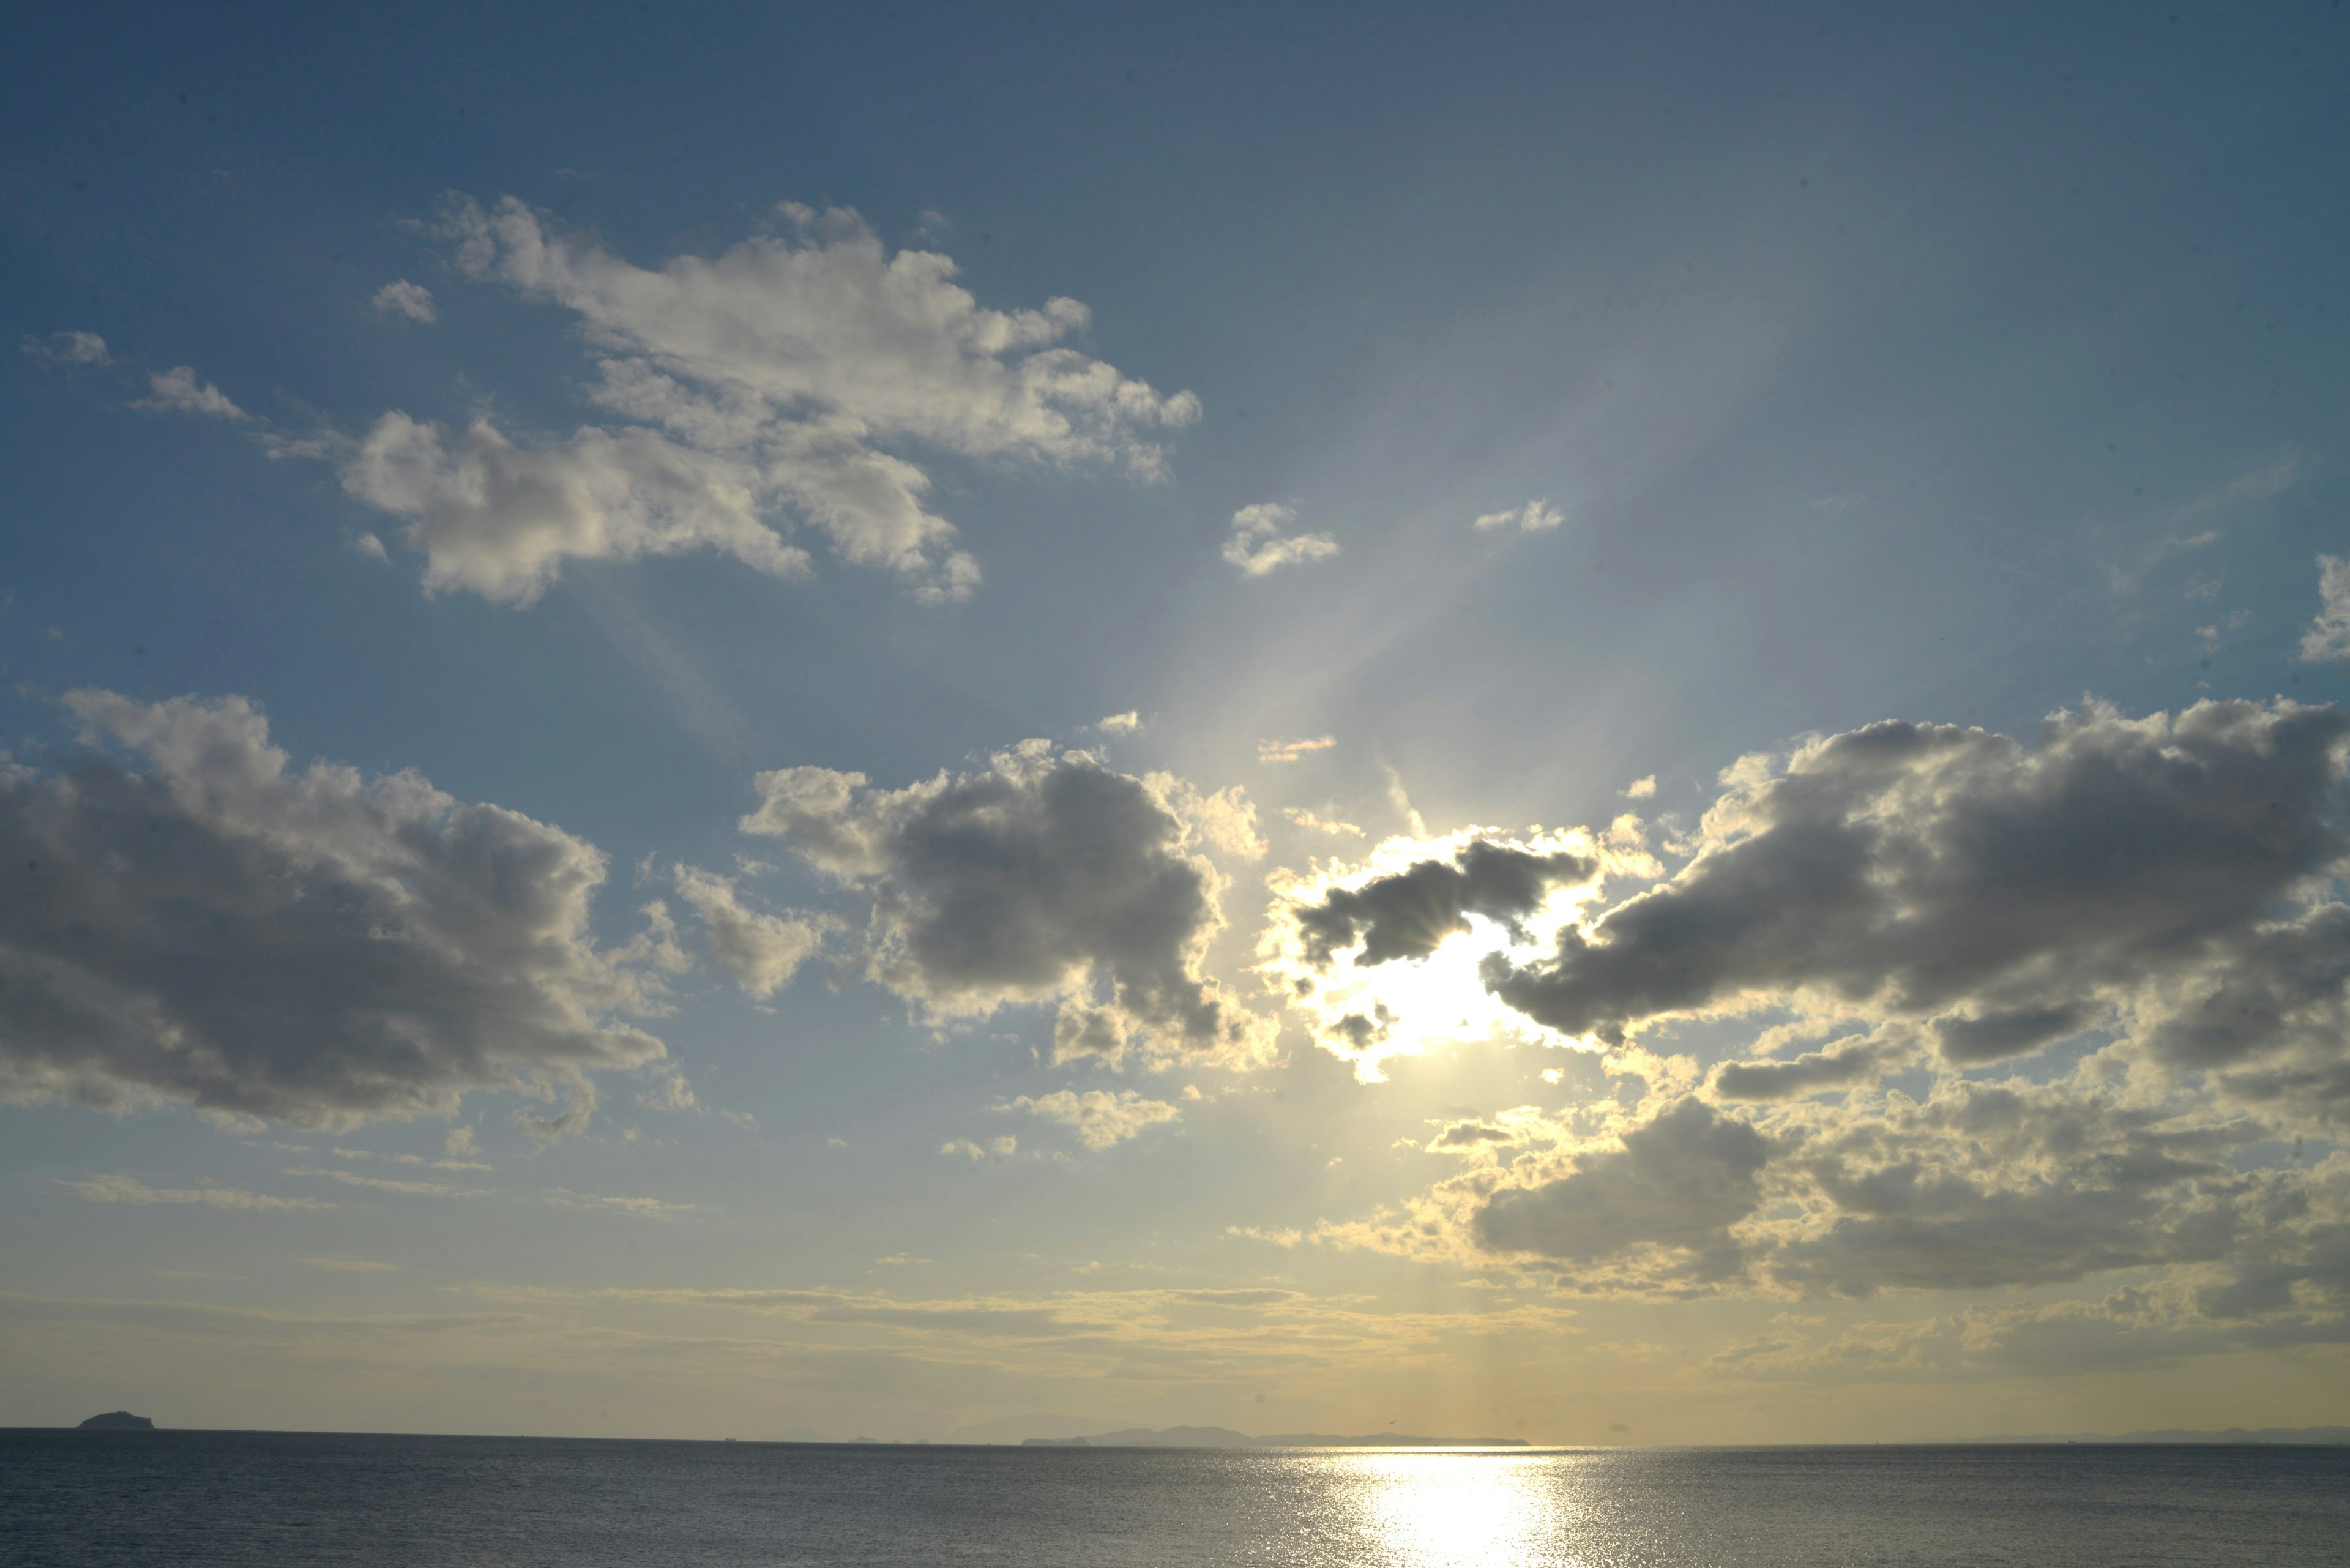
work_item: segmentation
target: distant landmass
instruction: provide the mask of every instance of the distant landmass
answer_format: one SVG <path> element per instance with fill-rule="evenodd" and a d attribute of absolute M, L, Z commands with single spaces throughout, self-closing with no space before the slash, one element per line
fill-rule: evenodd
<path fill-rule="evenodd" d="M 113 1430 L 155 1430 L 154 1424 L 151 1418 L 119 1410 L 91 1417 L 78 1423 L 78 1429 Z"/>
<path fill-rule="evenodd" d="M 2044 1443 L 2254 1444 L 2322 1446 L 2350 1445 L 2350 1426 L 2210 1429 L 2143 1429 L 2123 1434 L 2096 1433 L 2005 1435 L 1963 1439 L 1970 1444 Z"/>
<path fill-rule="evenodd" d="M 1128 1428 L 1087 1436 L 1024 1438 L 1022 1446 L 1233 1449 L 1312 1447 L 1529 1447 L 1525 1439 L 1489 1438 L 1435 1438 L 1389 1432 L 1358 1436 L 1305 1433 L 1252 1436 L 1226 1428 L 1181 1426 L 1164 1428 Z"/>

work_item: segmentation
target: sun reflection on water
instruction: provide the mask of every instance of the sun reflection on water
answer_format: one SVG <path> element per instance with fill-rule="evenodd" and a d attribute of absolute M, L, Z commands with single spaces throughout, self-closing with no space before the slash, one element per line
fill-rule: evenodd
<path fill-rule="evenodd" d="M 1585 1561 L 1572 1546 L 1577 1490 L 1555 1456 L 1506 1451 L 1451 1449 L 1373 1451 L 1332 1457 L 1353 1473 L 1350 1490 L 1370 1563 L 1418 1568 L 1569 1568 Z"/>

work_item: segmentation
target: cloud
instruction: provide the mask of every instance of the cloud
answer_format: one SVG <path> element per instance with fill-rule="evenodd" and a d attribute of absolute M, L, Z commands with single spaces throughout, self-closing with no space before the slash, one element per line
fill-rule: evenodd
<path fill-rule="evenodd" d="M 679 893 L 701 918 L 705 929 L 704 944 L 713 963 L 752 996 L 764 998 L 789 982 L 800 965 L 817 951 L 827 933 L 837 926 L 827 917 L 796 912 L 782 917 L 745 909 L 739 901 L 734 879 L 681 864 L 673 872 Z"/>
<path fill-rule="evenodd" d="M 1057 1002 L 1056 1056 L 1121 1056 L 1131 1045 L 1152 1058 L 1253 1059 L 1266 1045 L 1264 1022 L 1233 1006 L 1199 968 L 1205 945 L 1222 929 L 1221 877 L 1191 848 L 1196 836 L 1151 782 L 1112 772 L 1089 755 L 1035 740 L 994 755 L 985 768 L 893 790 L 872 788 L 862 774 L 806 766 L 759 774 L 762 805 L 741 822 L 744 832 L 782 837 L 805 861 L 865 898 L 870 911 L 862 942 L 867 975 L 939 1020 L 985 1015 L 1010 1003 Z"/>
<path fill-rule="evenodd" d="M 437 321 L 437 309 L 430 289 L 401 278 L 387 284 L 372 296 L 371 305 L 378 314 L 389 317 L 395 317 L 421 325 L 432 325 Z"/>
<path fill-rule="evenodd" d="M 2302 662 L 2324 662 L 2350 659 L 2350 559 L 2322 555 L 2318 558 L 2321 611 L 2305 632 L 2299 647 L 2298 657 Z"/>
<path fill-rule="evenodd" d="M 1330 534 L 1290 535 L 1283 533 L 1297 518 L 1295 508 L 1278 504 L 1255 504 L 1240 508 L 1232 518 L 1232 535 L 1222 550 L 1222 558 L 1249 576 L 1262 576 L 1284 566 L 1328 559 L 1340 553 L 1340 547 Z"/>
<path fill-rule="evenodd" d="M 461 271 L 578 315 L 599 380 L 591 398 L 619 423 L 583 427 L 566 441 L 514 440 L 480 418 L 462 438 L 397 411 L 384 415 L 344 477 L 353 494 L 409 521 L 413 542 L 428 555 L 427 584 L 528 604 L 567 561 L 713 547 L 777 576 L 806 570 L 807 554 L 784 536 L 804 524 L 826 537 L 840 559 L 893 571 L 929 602 L 967 597 L 980 575 L 951 524 L 926 508 L 930 475 L 907 451 L 1066 467 L 1107 463 L 1146 482 L 1164 476 L 1166 453 L 1159 437 L 1195 421 L 1200 404 L 1189 392 L 1167 396 L 1066 344 L 1090 324 L 1085 306 L 1066 297 L 1010 314 L 980 306 L 944 254 L 888 249 L 855 213 L 784 207 L 787 234 L 753 238 L 715 257 L 677 256 L 657 269 L 640 268 L 509 198 L 491 208 L 461 199 L 439 225 Z"/>
<path fill-rule="evenodd" d="M 23 351 L 28 355 L 54 364 L 104 366 L 112 362 L 108 347 L 100 335 L 77 330 L 55 332 L 45 338 L 26 337 L 22 344 Z"/>
<path fill-rule="evenodd" d="M 1011 1158 L 1017 1150 L 1017 1138 L 1007 1135 L 993 1138 L 985 1146 L 971 1140 L 950 1140 L 941 1144 L 939 1152 L 941 1157 L 962 1156 L 974 1161 L 983 1160 L 992 1154 L 997 1158 Z"/>
<path fill-rule="evenodd" d="M 1744 1258 L 1729 1228 L 1753 1214 L 1763 1203 L 1758 1179 L 1773 1155 L 1773 1145 L 1750 1125 L 1720 1116 L 1700 1101 L 1684 1100 L 1623 1136 L 1618 1148 L 1582 1157 L 1573 1173 L 1536 1187 L 1503 1189 L 1477 1212 L 1472 1228 L 1479 1242 L 1494 1251 L 1528 1253 L 1572 1263 L 1588 1263 L 1643 1247 L 1695 1254 L 1694 1273 L 1702 1281 L 1735 1272 Z"/>
<path fill-rule="evenodd" d="M 99 1202 L 145 1205 L 194 1205 L 251 1210 L 283 1210 L 327 1209 L 334 1205 L 307 1199 L 284 1198 L 226 1188 L 153 1189 L 127 1174 L 112 1174 L 79 1180 L 59 1180 L 57 1184 L 86 1199 Z"/>
<path fill-rule="evenodd" d="M 528 606 L 552 586 L 565 559 L 632 558 L 714 547 L 778 579 L 803 576 L 812 568 L 806 552 L 788 544 L 763 520 L 754 474 L 738 461 L 681 445 L 651 431 L 584 428 L 567 441 L 518 447 L 484 418 L 461 433 L 393 411 L 381 417 L 342 468 L 344 487 L 360 500 L 409 522 L 406 536 L 425 556 L 428 591 L 467 590 L 496 601 Z"/>
<path fill-rule="evenodd" d="M 1482 916 L 1522 936 L 1522 922 L 1539 909 L 1554 888 L 1589 880 L 1600 868 L 1596 859 L 1565 851 L 1542 854 L 1478 837 L 1469 842 L 1451 860 L 1427 859 L 1355 887 L 1333 887 L 1318 902 L 1292 909 L 1308 963 L 1326 970 L 1340 950 L 1359 948 L 1352 961 L 1358 967 L 1427 957 L 1449 936 L 1468 929 L 1467 916 Z"/>
<path fill-rule="evenodd" d="M 1129 735 L 1139 732 L 1143 726 L 1137 711 L 1129 711 L 1104 717 L 1089 727 L 1102 733 L 1115 735 Z"/>
<path fill-rule="evenodd" d="M 2178 715 L 2130 720 L 2102 705 L 2050 718 L 2036 750 L 1984 732 L 1890 722 L 1804 743 L 1783 763 L 1750 756 L 1723 775 L 1730 788 L 1706 815 L 1690 863 L 1669 881 L 1565 929 L 1548 961 L 1488 960 L 1487 981 L 1503 1000 L 1560 1033 L 1617 1040 L 1654 1020 L 1788 1008 L 1931 1022 L 1944 1061 L 1969 1065 L 2025 1054 L 2094 1027 L 2126 1029 L 2173 1065 L 2224 1071 L 2238 1092 L 2288 1094 L 2326 1102 L 2350 1096 L 2341 1034 L 2350 961 L 2350 909 L 2325 898 L 2320 884 L 2350 847 L 2335 819 L 2350 713 L 2282 702 L 2203 702 Z"/>
<path fill-rule="evenodd" d="M 1061 1090 L 1040 1097 L 1021 1096 L 995 1107 L 1000 1111 L 1018 1110 L 1072 1127 L 1086 1148 L 1098 1151 L 1137 1136 L 1149 1127 L 1180 1119 L 1180 1110 L 1170 1104 L 1141 1097 L 1132 1090 L 1120 1092 Z"/>
<path fill-rule="evenodd" d="M 1886 1042 L 1867 1037 L 1832 1050 L 1809 1053 L 1789 1060 L 1722 1063 L 1714 1072 L 1711 1085 L 1716 1097 L 1735 1101 L 1773 1101 L 1844 1087 L 1873 1080 L 1883 1071 L 1892 1052 Z"/>
<path fill-rule="evenodd" d="M 149 376 L 151 396 L 134 404 L 138 407 L 243 422 L 251 417 L 210 382 L 200 383 L 191 367 L 182 366 Z"/>
<path fill-rule="evenodd" d="M 1257 745 L 1257 757 L 1260 763 L 1284 763 L 1297 761 L 1310 753 L 1332 748 L 1336 743 L 1334 736 L 1323 736 L 1293 740 L 1261 740 Z"/>
<path fill-rule="evenodd" d="M 1565 521 L 1562 511 L 1544 498 L 1527 501 L 1518 507 L 1478 515 L 1472 524 L 1477 531 L 1485 532 L 1513 528 L 1523 535 L 1556 529 Z"/>
<path fill-rule="evenodd" d="M 1653 798 L 1657 791 L 1657 781 L 1655 775 L 1651 774 L 1635 781 L 1624 788 L 1620 793 L 1625 798 L 1637 800 Z"/>
<path fill-rule="evenodd" d="M 1358 826 L 1340 820 L 1324 818 L 1305 808 L 1284 807 L 1282 812 L 1285 819 L 1301 827 L 1335 836 L 1364 836 L 1364 830 Z"/>
<path fill-rule="evenodd" d="M 66 698 L 91 749 L 62 773 L 10 765 L 0 781 L 0 1100 L 64 1099 L 103 1108 L 175 1099 L 215 1115 L 346 1127 L 367 1118 L 452 1114 L 468 1089 L 567 1091 L 577 1123 L 594 1104 L 589 1072 L 641 1065 L 663 1055 L 660 1041 L 619 1019 L 658 1004 L 645 950 L 599 948 L 588 929 L 588 905 L 607 873 L 604 855 L 579 838 L 497 805 L 461 804 L 412 772 L 371 779 L 331 763 L 296 771 L 244 698 L 148 703 L 86 690 Z"/>

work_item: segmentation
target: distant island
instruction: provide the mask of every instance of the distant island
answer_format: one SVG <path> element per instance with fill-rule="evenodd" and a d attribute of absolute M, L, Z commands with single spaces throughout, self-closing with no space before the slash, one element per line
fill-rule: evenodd
<path fill-rule="evenodd" d="M 1222 1427 L 1178 1427 L 1164 1428 L 1128 1428 L 1087 1436 L 1025 1438 L 1021 1446 L 1056 1447 L 1180 1448 L 1240 1449 L 1308 1447 L 1451 1448 L 1530 1447 L 1525 1439 L 1492 1438 L 1435 1438 L 1389 1432 L 1358 1436 L 1305 1433 L 1253 1436 Z"/>
<path fill-rule="evenodd" d="M 2125 1434 L 2098 1433 L 2003 1435 L 1961 1440 L 1972 1444 L 2227 1444 L 2315 1446 L 2350 1446 L 2350 1427 L 2328 1427 L 2207 1429 L 2142 1429 Z"/>
<path fill-rule="evenodd" d="M 91 1417 L 79 1423 L 77 1429 L 90 1430 L 133 1430 L 151 1431 L 156 1429 L 151 1418 L 132 1414 L 127 1411 L 119 1410 Z"/>

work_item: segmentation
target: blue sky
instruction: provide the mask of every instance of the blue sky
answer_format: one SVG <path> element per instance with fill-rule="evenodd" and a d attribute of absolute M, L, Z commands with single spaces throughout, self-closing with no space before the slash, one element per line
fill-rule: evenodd
<path fill-rule="evenodd" d="M 21 1352 L 0 1368 L 0 1419 L 48 1422 L 143 1399 L 166 1423 L 906 1437 L 1205 1419 L 1253 1429 L 1478 1428 L 1562 1441 L 1850 1438 L 2328 1419 L 2342 1389 L 2350 1168 L 2334 1148 L 2345 1001 L 2329 963 L 2350 584 L 2320 569 L 2345 548 L 2345 26 L 2337 7 L 1272 9 L 467 9 L 380 17 L 103 8 L 10 23 L 26 82 L 0 109 L 8 516 L 0 548 L 7 838 L 27 864 L 0 996 L 0 1283 Z M 1872 869 L 1853 881 L 1793 849 L 1818 831 Z"/>

